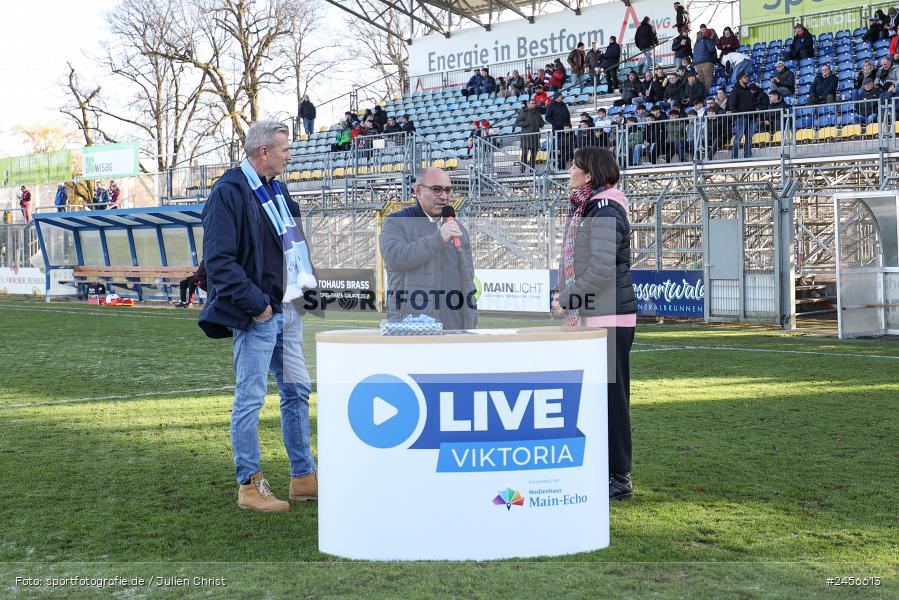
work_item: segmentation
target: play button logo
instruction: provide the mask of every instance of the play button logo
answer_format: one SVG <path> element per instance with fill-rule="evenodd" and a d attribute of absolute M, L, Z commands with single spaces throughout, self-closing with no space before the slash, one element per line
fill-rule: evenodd
<path fill-rule="evenodd" d="M 381 425 L 399 414 L 399 409 L 393 405 L 379 397 L 376 396 L 373 400 L 373 423 L 377 426 Z"/>
<path fill-rule="evenodd" d="M 391 448 L 399 445 L 409 438 L 418 425 L 420 412 L 419 401 L 413 389 L 404 380 L 392 375 L 380 374 L 367 377 L 356 385 L 351 393 L 348 404 L 348 414 L 350 425 L 357 437 L 365 443 L 376 448 Z"/>

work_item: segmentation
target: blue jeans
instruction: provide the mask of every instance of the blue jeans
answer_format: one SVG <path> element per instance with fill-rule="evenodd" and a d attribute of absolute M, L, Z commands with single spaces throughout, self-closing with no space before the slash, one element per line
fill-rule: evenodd
<path fill-rule="evenodd" d="M 652 157 L 655 151 L 656 144 L 652 143 L 645 147 L 642 143 L 635 146 L 633 152 L 633 166 L 639 166 L 642 162 L 642 158 L 645 153 Z"/>
<path fill-rule="evenodd" d="M 740 76 L 744 73 L 748 73 L 751 69 L 753 64 L 751 60 L 744 60 L 736 65 L 733 70 L 732 77 L 732 83 L 736 84 Z"/>
<path fill-rule="evenodd" d="M 312 119 L 303 118 L 303 124 L 304 130 L 307 135 L 312 135 L 314 132 L 314 120 Z"/>
<path fill-rule="evenodd" d="M 641 66 L 641 71 L 645 72 L 647 70 L 652 70 L 653 63 L 652 56 L 652 49 L 643 51 L 644 60 Z"/>
<path fill-rule="evenodd" d="M 297 309 L 292 304 L 284 304 L 282 313 L 276 313 L 265 323 L 253 322 L 250 331 L 233 330 L 234 365 L 236 376 L 235 396 L 232 408 L 230 433 L 238 484 L 245 482 L 254 474 L 261 471 L 258 435 L 259 416 L 267 389 L 269 371 L 273 371 L 279 388 L 282 436 L 289 459 L 291 477 L 299 477 L 315 472 L 315 465 L 310 446 L 309 397 L 311 389 L 311 381 L 306 367 L 302 349 L 302 321 Z"/>
<path fill-rule="evenodd" d="M 733 128 L 734 138 L 732 153 L 732 158 L 738 158 L 741 137 L 745 135 L 744 153 L 743 154 L 744 158 L 751 158 L 752 135 L 749 118 L 741 118 L 736 120 Z"/>

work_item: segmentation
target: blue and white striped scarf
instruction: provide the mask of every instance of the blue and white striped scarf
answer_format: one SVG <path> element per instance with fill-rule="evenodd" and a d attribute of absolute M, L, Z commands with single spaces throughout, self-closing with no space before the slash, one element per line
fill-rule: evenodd
<path fill-rule="evenodd" d="M 276 196 L 273 200 L 253 167 L 245 158 L 240 165 L 242 171 L 269 219 L 279 236 L 284 256 L 284 263 L 286 267 L 286 277 L 283 302 L 287 303 L 303 296 L 303 289 L 311 289 L 317 287 L 317 281 L 314 275 L 306 241 L 289 210 L 279 184 L 273 179 L 271 184 Z"/>

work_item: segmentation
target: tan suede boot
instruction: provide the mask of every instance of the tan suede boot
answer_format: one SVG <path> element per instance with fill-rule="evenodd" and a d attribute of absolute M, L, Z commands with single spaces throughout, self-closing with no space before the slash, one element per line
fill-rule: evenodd
<path fill-rule="evenodd" d="M 251 476 L 250 483 L 246 485 L 240 485 L 238 495 L 238 506 L 243 509 L 253 510 L 267 512 L 285 512 L 290 510 L 290 506 L 288 502 L 279 500 L 275 497 L 261 471 Z"/>
<path fill-rule="evenodd" d="M 315 472 L 301 477 L 292 477 L 289 492 L 289 499 L 297 501 L 313 501 L 317 500 L 318 494 L 318 486 Z"/>

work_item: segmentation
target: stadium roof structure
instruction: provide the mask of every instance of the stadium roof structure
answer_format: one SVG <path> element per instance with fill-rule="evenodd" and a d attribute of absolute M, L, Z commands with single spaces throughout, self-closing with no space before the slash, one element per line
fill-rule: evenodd
<path fill-rule="evenodd" d="M 498 20 L 501 13 L 508 11 L 531 23 L 547 6 L 559 5 L 580 15 L 582 8 L 593 4 L 606 3 L 601 0 L 594 2 L 587 0 L 550 0 L 542 3 L 531 0 L 409 0 L 404 5 L 403 0 L 366 0 L 368 7 L 360 0 L 326 0 L 331 4 L 352 15 L 408 43 L 412 43 L 412 31 L 420 31 L 424 34 L 437 33 L 448 38 L 465 22 L 472 23 L 489 31 Z M 383 17 L 390 11 L 396 11 L 409 21 L 410 29 L 399 32 L 388 25 L 389 21 Z M 620 1 L 629 6 L 631 0 L 611 0 Z"/>

